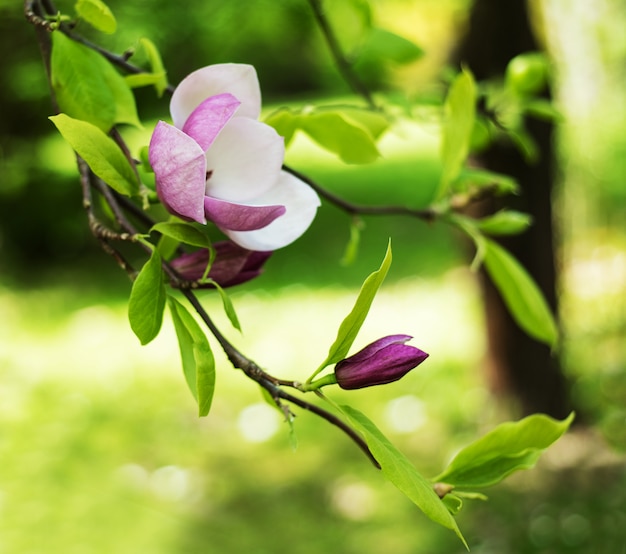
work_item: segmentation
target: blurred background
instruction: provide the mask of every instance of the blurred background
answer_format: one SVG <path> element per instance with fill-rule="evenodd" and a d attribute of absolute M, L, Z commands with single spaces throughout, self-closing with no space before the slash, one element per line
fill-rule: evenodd
<path fill-rule="evenodd" d="M 393 553 L 445 554 L 465 551 L 454 535 L 430 522 L 370 466 L 357 449 L 336 430 L 307 414 L 298 414 L 294 437 L 256 388 L 218 356 L 217 394 L 210 417 L 199 420 L 182 375 L 176 338 L 167 315 L 159 338 L 142 348 L 126 323 L 129 280 L 101 250 L 86 227 L 73 155 L 46 118 L 53 113 L 34 30 L 24 21 L 21 4 L 0 2 L 1 75 L 0 164 L 0 553 L 62 553 Z M 618 0 L 544 0 L 531 2 L 535 32 L 556 66 L 553 96 L 565 119 L 554 134 L 556 177 L 553 201 L 559 310 L 564 339 L 558 358 L 566 402 L 578 412 L 580 424 L 547 452 L 538 466 L 486 491 L 490 500 L 469 502 L 457 519 L 474 553 L 626 553 L 626 473 L 624 467 L 626 440 L 626 133 L 626 5 Z M 354 347 L 391 333 L 407 333 L 432 357 L 400 383 L 379 388 L 332 395 L 365 411 L 426 475 L 436 475 L 458 449 L 501 421 L 522 415 L 515 391 L 501 392 L 489 370 L 485 312 L 479 282 L 467 267 L 471 252 L 459 236 L 443 225 L 386 217 L 366 219 L 358 258 L 349 266 L 340 263 L 349 235 L 349 218 L 326 203 L 308 234 L 272 257 L 262 277 L 231 291 L 244 334 L 230 330 L 216 298 L 208 291 L 202 298 L 232 341 L 274 375 L 305 379 L 333 339 L 365 276 L 379 265 L 389 236 L 393 241 L 395 262 Z M 229 60 L 257 66 L 267 114 L 279 106 L 351 101 L 305 0 L 261 0 L 176 2 L 109 0 L 120 28 L 112 37 L 77 29 L 118 53 L 148 36 L 160 49 L 172 84 L 200 66 Z M 382 138 L 382 159 L 369 166 L 347 166 L 299 136 L 287 152 L 287 162 L 336 193 L 357 202 L 427 205 L 439 178 L 438 127 L 427 102 L 441 93 L 439 77 L 447 64 L 459 59 L 458 49 L 478 6 L 467 0 L 371 0 L 376 24 L 418 43 L 425 55 L 409 65 L 370 64 L 361 68 L 363 78 L 376 90 L 393 89 L 421 103 L 414 120 Z M 358 45 L 362 7 L 358 0 L 336 0 L 325 5 L 347 51 Z M 135 149 L 147 144 L 152 122 L 167 117 L 168 99 L 143 88 L 136 91 L 145 132 L 122 130 Z"/>

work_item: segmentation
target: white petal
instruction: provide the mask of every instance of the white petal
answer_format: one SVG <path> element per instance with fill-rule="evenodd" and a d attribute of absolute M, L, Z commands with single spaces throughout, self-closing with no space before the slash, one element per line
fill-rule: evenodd
<path fill-rule="evenodd" d="M 175 126 L 181 129 L 189 116 L 200 103 L 209 97 L 224 93 L 230 93 L 242 103 L 235 115 L 249 118 L 258 119 L 261 108 L 261 93 L 256 71 L 252 65 L 227 63 L 207 66 L 188 75 L 175 89 L 170 104 L 170 112 Z"/>
<path fill-rule="evenodd" d="M 207 169 L 211 174 L 207 182 L 206 195 L 231 202 L 244 203 L 263 194 L 274 186 L 280 175 L 284 156 L 284 139 L 278 135 L 272 127 L 252 119 L 234 117 L 223 128 L 206 153 Z"/>
<path fill-rule="evenodd" d="M 261 251 L 269 251 L 284 247 L 297 239 L 308 229 L 314 218 L 320 202 L 318 196 L 312 188 L 289 173 L 282 171 L 277 185 L 271 191 L 249 203 L 253 205 L 280 204 L 286 206 L 286 213 L 262 229 L 251 231 L 231 231 L 223 230 L 228 237 L 241 246 L 250 250 Z"/>

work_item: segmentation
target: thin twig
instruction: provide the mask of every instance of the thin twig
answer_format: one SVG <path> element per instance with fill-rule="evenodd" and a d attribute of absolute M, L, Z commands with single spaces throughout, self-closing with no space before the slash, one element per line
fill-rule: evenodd
<path fill-rule="evenodd" d="M 284 170 L 305 182 L 312 188 L 322 197 L 344 211 L 352 215 L 400 215 L 414 217 L 430 222 L 436 219 L 438 215 L 437 212 L 431 209 L 414 209 L 400 205 L 391 205 L 375 206 L 358 204 L 352 203 L 334 194 L 322 187 L 309 177 L 288 166 L 283 166 Z"/>
<path fill-rule="evenodd" d="M 372 96 L 369 90 L 363 83 L 355 72 L 352 66 L 342 51 L 338 40 L 324 11 L 321 0 L 308 0 L 316 20 L 325 39 L 339 71 L 353 91 L 363 97 L 371 108 L 375 110 L 379 109 Z"/>

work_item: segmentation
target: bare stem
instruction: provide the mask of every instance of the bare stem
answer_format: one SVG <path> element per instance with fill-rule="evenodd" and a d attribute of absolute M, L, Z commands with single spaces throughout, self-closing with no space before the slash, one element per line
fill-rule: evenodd
<path fill-rule="evenodd" d="M 363 97 L 371 108 L 377 110 L 379 109 L 374 100 L 369 90 L 360 79 L 354 70 L 352 66 L 342 51 L 335 33 L 324 11 L 321 0 L 309 0 L 314 16 L 330 50 L 331 54 L 334 59 L 338 69 L 344 79 L 352 89 L 356 93 Z"/>

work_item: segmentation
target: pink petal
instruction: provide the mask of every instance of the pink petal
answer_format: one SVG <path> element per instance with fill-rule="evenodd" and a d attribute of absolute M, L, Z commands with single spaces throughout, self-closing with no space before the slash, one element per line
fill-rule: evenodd
<path fill-rule="evenodd" d="M 174 124 L 181 129 L 187 119 L 197 106 L 207 98 L 218 94 L 229 93 L 236 97 L 242 104 L 236 115 L 255 119 L 259 118 L 261 107 L 261 95 L 256 70 L 251 65 L 226 63 L 208 66 L 191 73 L 178 85 L 173 94 L 170 104 L 170 110 Z"/>
<path fill-rule="evenodd" d="M 245 203 L 271 189 L 279 178 L 284 157 L 284 140 L 270 126 L 248 118 L 233 117 L 221 131 L 206 154 L 207 168 L 212 174 L 207 182 L 206 195 L 237 203 Z M 273 200 L 267 204 L 274 204 Z"/>
<path fill-rule="evenodd" d="M 292 175 L 282 171 L 277 184 L 267 193 L 248 203 L 252 205 L 280 204 L 285 206 L 286 210 L 284 215 L 263 228 L 251 231 L 231 231 L 227 229 L 222 229 L 229 238 L 241 246 L 250 250 L 266 251 L 273 250 L 286 246 L 297 239 L 308 229 L 316 214 L 317 208 L 320 204 L 319 198 L 312 188 Z"/>
<path fill-rule="evenodd" d="M 202 149 L 206 152 L 222 129 L 235 113 L 240 103 L 235 97 L 227 93 L 209 97 L 200 104 L 190 115 L 183 126 L 182 131 L 196 140 Z"/>
<path fill-rule="evenodd" d="M 206 184 L 206 160 L 204 152 L 195 140 L 176 128 L 160 120 L 153 133 L 149 148 L 149 160 L 155 174 L 157 193 L 161 201 L 169 211 L 186 219 L 206 223 L 204 212 L 204 195 Z"/>
<path fill-rule="evenodd" d="M 234 231 L 247 231 L 259 229 L 265 227 L 285 213 L 285 207 L 280 205 L 256 206 L 249 206 L 232 203 L 208 197 L 205 197 L 204 201 L 205 213 L 206 217 L 222 229 L 226 229 Z"/>

